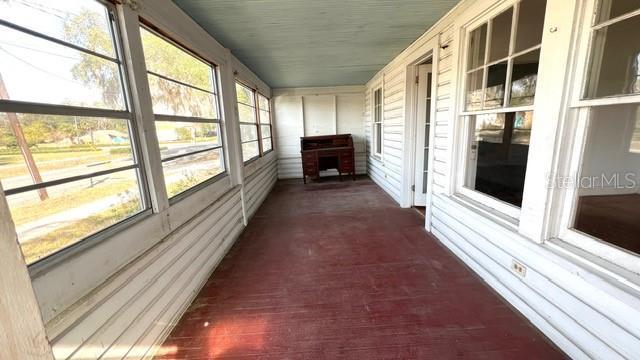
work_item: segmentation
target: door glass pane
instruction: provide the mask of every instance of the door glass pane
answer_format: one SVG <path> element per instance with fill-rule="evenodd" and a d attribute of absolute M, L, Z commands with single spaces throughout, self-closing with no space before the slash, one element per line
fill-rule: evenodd
<path fill-rule="evenodd" d="M 538 49 L 522 55 L 513 59 L 511 93 L 510 106 L 519 106 L 532 105 L 534 100 L 537 81 L 537 76 L 540 52 Z"/>
<path fill-rule="evenodd" d="M 382 144 L 382 127 L 380 123 L 376 123 L 378 124 L 375 124 L 375 133 L 376 139 L 375 148 L 375 152 L 379 154 L 381 153 Z"/>
<path fill-rule="evenodd" d="M 576 185 L 578 199 L 576 209 L 574 228 L 580 231 L 627 250 L 640 254 L 640 243 L 639 239 L 640 227 L 640 153 L 629 151 L 628 144 L 638 140 L 635 130 L 640 122 L 640 106 L 637 104 L 596 107 L 592 108 L 589 129 L 582 161 L 582 172 Z"/>
<path fill-rule="evenodd" d="M 0 19 L 7 21 L 20 26 L 37 32 L 110 57 L 115 58 L 116 54 L 112 39 L 109 18 L 105 6 L 93 0 L 66 0 L 62 1 L 40 0 L 24 0 L 18 1 L 11 0 L 7 1 L 0 1 Z"/>
<path fill-rule="evenodd" d="M 155 123 L 162 159 L 188 153 L 194 152 L 221 145 L 221 141 L 218 123 L 182 122 L 156 121 Z"/>
<path fill-rule="evenodd" d="M 517 53 L 537 45 L 541 44 L 542 40 L 543 31 L 546 7 L 546 0 L 523 0 L 520 4 L 519 14 L 517 26 L 517 31 L 515 47 L 515 53 Z"/>
<path fill-rule="evenodd" d="M 502 107 L 504 102 L 507 67 L 507 62 L 506 61 L 493 65 L 488 68 L 487 86 L 485 98 L 484 109 L 489 109 Z"/>
<path fill-rule="evenodd" d="M 423 187 L 422 189 L 422 193 L 427 193 L 428 178 L 429 170 L 428 165 L 429 153 L 429 149 L 425 147 L 424 152 L 423 179 L 422 183 Z"/>
<path fill-rule="evenodd" d="M 95 56 L 0 25 L 0 75 L 4 82 L 7 94 L 0 94 L 0 98 L 31 102 L 121 110 L 126 110 L 118 63 Z"/>
<path fill-rule="evenodd" d="M 640 16 L 636 16 L 595 31 L 592 45 L 590 69 L 587 87 L 587 98 L 593 98 L 640 93 L 640 44 L 637 40 L 637 32 L 640 27 Z"/>
<path fill-rule="evenodd" d="M 429 147 L 430 141 L 430 124 L 427 123 L 425 126 L 425 147 Z"/>
<path fill-rule="evenodd" d="M 466 110 L 470 111 L 482 109 L 483 91 L 483 83 L 484 69 L 480 69 L 468 74 L 467 75 L 466 105 Z"/>
<path fill-rule="evenodd" d="M 640 116 L 638 116 L 635 123 L 631 139 L 630 146 L 629 145 L 630 152 L 636 153 L 640 153 Z"/>
<path fill-rule="evenodd" d="M 640 0 L 600 0 L 598 6 L 598 14 L 596 24 L 598 24 L 606 21 L 620 16 L 636 10 L 640 9 Z"/>
<path fill-rule="evenodd" d="M 7 200 L 15 223 L 19 242 L 26 260 L 28 264 L 60 250 L 125 219 L 141 211 L 143 207 L 138 182 L 137 171 L 133 169 L 45 188 L 49 198 L 41 200 L 37 190 L 8 196 Z"/>
<path fill-rule="evenodd" d="M 129 121 L 124 119 L 115 119 L 29 114 L 0 113 L 0 177 L 4 190 L 27 186 L 37 182 L 57 180 L 132 165 L 134 161 L 129 130 Z M 34 161 L 30 169 L 40 175 L 41 181 L 35 181 L 20 148 L 15 131 L 24 139 Z"/>
<path fill-rule="evenodd" d="M 470 144 L 467 160 L 465 186 L 515 206 L 521 206 L 529 147 L 529 132 L 526 128 L 530 129 L 533 116 L 532 112 L 510 112 L 512 113 L 489 114 L 473 116 L 469 118 L 473 137 Z"/>
<path fill-rule="evenodd" d="M 471 32 L 470 37 L 468 63 L 467 69 L 469 70 L 477 68 L 485 63 L 485 56 L 487 36 L 487 24 L 483 24 L 483 25 Z"/>
<path fill-rule="evenodd" d="M 216 149 L 182 157 L 162 163 L 165 182 L 168 196 L 172 197 L 223 172 L 224 168 L 222 153 L 222 149 Z"/>
<path fill-rule="evenodd" d="M 510 8 L 492 20 L 492 26 L 490 48 L 489 63 L 505 58 L 509 55 L 510 40 L 513 15 L 513 8 Z"/>

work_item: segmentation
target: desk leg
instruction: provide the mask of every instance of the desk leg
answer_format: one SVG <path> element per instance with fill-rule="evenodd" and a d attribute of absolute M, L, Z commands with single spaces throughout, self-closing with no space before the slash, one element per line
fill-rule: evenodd
<path fill-rule="evenodd" d="M 352 171 L 352 178 L 354 182 L 356 180 L 356 176 L 355 171 L 356 170 Z"/>
<path fill-rule="evenodd" d="M 306 183 L 306 175 L 303 174 L 303 181 L 305 185 Z"/>
<path fill-rule="evenodd" d="M 342 180 L 341 173 L 342 172 L 338 171 L 339 176 L 339 180 L 341 183 Z"/>

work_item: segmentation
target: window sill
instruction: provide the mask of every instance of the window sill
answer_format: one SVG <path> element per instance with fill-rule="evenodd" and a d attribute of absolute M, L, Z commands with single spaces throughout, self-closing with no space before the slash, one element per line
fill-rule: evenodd
<path fill-rule="evenodd" d="M 37 277 L 71 258 L 79 255 L 97 245 L 107 240 L 117 234 L 123 232 L 153 215 L 152 209 L 149 208 L 134 215 L 83 239 L 52 254 L 36 261 L 28 266 L 28 270 L 31 278 Z"/>
<path fill-rule="evenodd" d="M 544 242 L 543 246 L 560 257 L 580 268 L 588 270 L 586 271 L 577 271 L 576 274 L 595 287 L 602 289 L 607 293 L 631 307 L 640 309 L 640 275 L 610 262 L 593 254 L 583 250 L 559 239 L 555 238 Z"/>
<path fill-rule="evenodd" d="M 243 162 L 243 164 L 245 167 L 256 161 L 262 157 L 259 155 L 256 156 L 251 158 Z"/>
<path fill-rule="evenodd" d="M 215 183 L 228 176 L 228 173 L 225 171 L 219 174 L 218 174 L 211 178 L 206 180 L 205 181 L 190 188 L 176 195 L 169 199 L 169 204 L 173 205 L 185 199 L 190 197 L 199 191 Z"/>
<path fill-rule="evenodd" d="M 457 193 L 453 195 L 452 199 L 461 205 L 475 212 L 480 214 L 489 220 L 499 224 L 511 230 L 516 232 L 518 231 L 519 219 L 507 215 L 497 210 L 460 193 Z"/>

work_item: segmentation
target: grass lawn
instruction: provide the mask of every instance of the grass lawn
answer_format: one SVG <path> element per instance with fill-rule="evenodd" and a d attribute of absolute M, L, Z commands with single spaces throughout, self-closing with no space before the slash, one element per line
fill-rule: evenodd
<path fill-rule="evenodd" d="M 79 186 L 75 191 L 66 193 L 63 196 L 55 195 L 44 201 L 37 201 L 28 205 L 11 208 L 12 215 L 16 226 L 20 225 L 67 210 L 71 209 L 75 206 L 80 206 L 105 197 L 122 193 L 136 185 L 136 181 L 132 179 L 130 180 L 122 180 L 98 185 L 92 188 L 87 188 Z"/>
<path fill-rule="evenodd" d="M 43 173 L 47 171 L 56 170 L 111 160 L 116 160 L 130 157 L 130 154 L 110 154 L 107 149 L 102 151 L 85 151 L 71 152 L 49 153 L 34 153 L 33 156 L 40 172 Z M 22 155 L 18 154 L 0 155 L 0 179 L 19 176 L 25 176 L 29 174 Z"/>
<path fill-rule="evenodd" d="M 86 237 L 127 218 L 140 211 L 139 204 L 137 201 L 129 201 L 116 208 L 109 209 L 72 224 L 57 229 L 35 240 L 20 244 L 27 264 L 31 263 L 50 254 L 70 245 Z"/>

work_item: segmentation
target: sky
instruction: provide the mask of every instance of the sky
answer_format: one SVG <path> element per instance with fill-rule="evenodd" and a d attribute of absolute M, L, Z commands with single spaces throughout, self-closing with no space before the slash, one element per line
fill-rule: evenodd
<path fill-rule="evenodd" d="M 0 70 L 11 99 L 34 102 L 90 106 L 102 99 L 102 92 L 94 86 L 84 85 L 81 81 L 73 79 L 70 68 L 80 60 L 80 52 L 76 50 L 14 30 L 0 24 Z M 86 9 L 100 13 L 105 19 L 105 32 L 107 24 L 107 20 L 103 5 L 91 0 L 73 0 L 57 1 L 35 0 L 0 0 L 0 19 L 37 31 L 58 39 L 64 39 L 64 19 Z"/>

